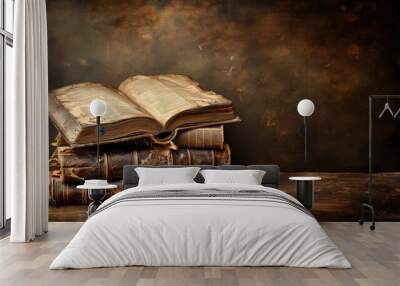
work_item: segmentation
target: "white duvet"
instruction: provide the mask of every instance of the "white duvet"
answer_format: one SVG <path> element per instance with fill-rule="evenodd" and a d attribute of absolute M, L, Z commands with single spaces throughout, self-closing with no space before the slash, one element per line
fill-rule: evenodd
<path fill-rule="evenodd" d="M 72 240 L 51 264 L 49 269 L 107 267 L 135 265 L 156 266 L 281 266 L 349 268 L 350 264 L 344 256 L 313 217 L 289 205 L 270 201 L 243 198 L 239 199 L 228 198 L 187 198 L 183 199 L 171 198 L 156 198 L 147 200 L 119 202 L 89 218 Z M 209 188 L 228 190 L 258 189 L 276 193 L 296 201 L 294 198 L 278 190 L 259 186 L 223 184 L 182 184 L 172 185 L 137 187 L 126 190 L 112 197 L 102 204 L 101 208 L 129 192 L 176 190 L 202 190 Z"/>

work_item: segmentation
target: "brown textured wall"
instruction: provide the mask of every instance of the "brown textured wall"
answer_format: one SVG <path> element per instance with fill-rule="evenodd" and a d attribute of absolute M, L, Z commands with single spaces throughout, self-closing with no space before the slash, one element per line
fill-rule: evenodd
<path fill-rule="evenodd" d="M 302 121 L 296 110 L 297 102 L 303 98 L 309 98 L 316 102 L 316 111 L 311 120 L 311 158 L 308 169 L 329 171 L 340 170 L 366 170 L 368 143 L 368 94 L 400 93 L 399 78 L 400 65 L 399 24 L 399 1 L 295 1 L 181 1 L 49 0 L 48 5 L 49 66 L 50 88 L 86 81 L 104 82 L 117 85 L 128 76 L 138 74 L 180 73 L 190 75 L 205 88 L 221 93 L 232 100 L 243 122 L 227 127 L 226 141 L 232 146 L 233 163 L 279 163 L 284 170 L 303 170 L 302 151 L 302 138 L 299 133 Z M 377 122 L 376 165 L 381 169 L 389 170 L 400 169 L 400 119 L 385 119 Z M 400 101 L 391 103 L 398 109 Z M 383 102 L 378 102 L 378 108 L 383 107 Z"/>

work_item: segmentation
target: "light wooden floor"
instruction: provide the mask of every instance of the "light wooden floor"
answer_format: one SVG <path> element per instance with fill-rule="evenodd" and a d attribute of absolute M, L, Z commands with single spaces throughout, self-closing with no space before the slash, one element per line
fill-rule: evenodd
<path fill-rule="evenodd" d="M 386 222 L 378 223 L 376 231 L 372 232 L 368 229 L 368 225 L 361 226 L 353 222 L 338 222 L 322 223 L 324 228 L 351 262 L 354 268 L 348 270 L 334 269 L 310 269 L 279 267 L 134 267 L 102 269 L 49 271 L 48 267 L 52 260 L 68 242 L 80 227 L 82 223 L 50 223 L 50 232 L 42 238 L 28 244 L 10 244 L 7 238 L 0 241 L 0 285 L 5 286 L 30 285 L 66 285 L 70 286 L 81 285 L 138 285 L 142 286 L 163 285 L 171 286 L 188 285 L 225 285 L 229 286 L 240 285 L 258 286 L 265 285 L 366 285 L 380 285 L 385 286 L 400 285 L 400 222 Z"/>

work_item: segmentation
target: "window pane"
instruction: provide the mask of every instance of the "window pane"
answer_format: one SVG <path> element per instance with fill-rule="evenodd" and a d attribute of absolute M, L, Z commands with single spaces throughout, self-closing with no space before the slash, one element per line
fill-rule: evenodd
<path fill-rule="evenodd" d="M 3 10 L 2 12 L 2 6 L 4 5 L 1 5 L 2 4 L 2 0 L 0 0 L 0 27 L 2 29 L 3 28 L 2 25 L 2 18 L 3 12 L 2 14 Z"/>
<path fill-rule="evenodd" d="M 5 56 L 5 108 L 5 112 L 10 109 L 9 104 L 10 106 L 10 99 L 12 88 L 12 82 L 13 61 L 14 63 L 13 56 L 13 50 L 10 46 L 6 45 Z M 5 196 L 6 202 L 5 206 L 6 210 L 5 209 L 6 219 L 7 219 L 11 217 L 11 197 L 10 188 L 5 187 L 5 192 L 6 192 Z M 6 137 L 5 135 L 5 140 L 11 136 L 7 136 L 7 132 L 11 131 L 7 129 L 7 125 L 6 123 L 5 131 Z M 7 168 L 6 171 L 6 176 L 8 175 L 7 172 Z"/>
<path fill-rule="evenodd" d="M 14 13 L 14 0 L 5 0 L 5 28 L 8 32 L 13 33 L 13 29 Z"/>

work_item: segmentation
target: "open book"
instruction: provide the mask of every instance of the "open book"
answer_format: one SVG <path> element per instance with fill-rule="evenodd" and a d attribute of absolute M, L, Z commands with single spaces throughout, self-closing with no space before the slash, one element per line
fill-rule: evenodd
<path fill-rule="evenodd" d="M 205 91 L 200 88 L 198 83 L 186 76 L 180 75 L 165 75 L 149 76 L 137 75 L 129 78 L 122 82 L 117 90 L 110 86 L 97 83 L 84 83 L 67 86 L 53 91 L 49 97 L 49 115 L 54 124 L 71 146 L 86 146 L 96 143 L 96 121 L 94 116 L 90 113 L 89 106 L 92 100 L 96 98 L 104 100 L 107 104 L 107 113 L 100 119 L 105 131 L 101 138 L 101 143 L 120 142 L 137 138 L 150 137 L 157 143 L 169 142 L 176 136 L 177 130 L 234 122 L 240 120 L 234 113 L 231 101 L 211 91 Z"/>

